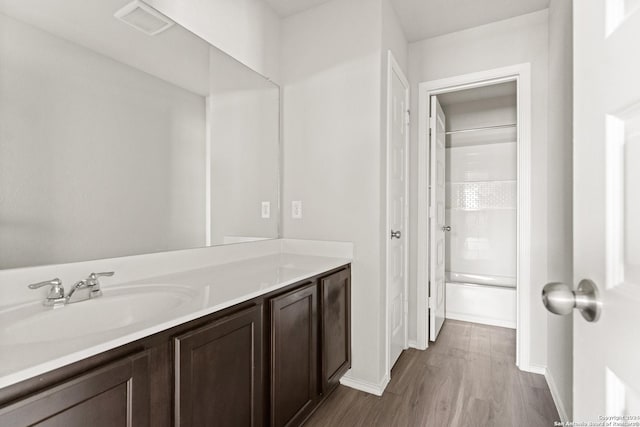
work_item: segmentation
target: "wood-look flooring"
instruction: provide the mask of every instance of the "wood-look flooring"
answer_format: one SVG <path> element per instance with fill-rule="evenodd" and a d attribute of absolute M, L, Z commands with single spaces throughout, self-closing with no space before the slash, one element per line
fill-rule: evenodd
<path fill-rule="evenodd" d="M 525 427 L 552 426 L 559 418 L 544 376 L 520 371 L 515 365 L 515 331 L 511 329 L 447 320 L 436 342 L 424 351 L 409 349 L 402 354 L 392 371 L 391 380 L 381 398 L 343 386 L 338 387 L 306 422 L 304 427 L 369 426 L 520 426 Z"/>

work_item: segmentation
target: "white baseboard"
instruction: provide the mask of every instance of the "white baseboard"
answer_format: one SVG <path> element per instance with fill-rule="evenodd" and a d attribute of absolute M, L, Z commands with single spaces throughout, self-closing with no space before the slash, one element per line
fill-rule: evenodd
<path fill-rule="evenodd" d="M 550 391 L 553 400 L 557 410 L 560 417 L 560 421 L 565 422 L 570 421 L 567 413 L 566 408 L 560 396 L 554 379 L 547 367 L 540 365 L 531 364 L 527 367 L 522 366 L 518 367 L 523 371 L 543 375 L 546 381 Z"/>
<path fill-rule="evenodd" d="M 524 371 L 541 375 L 545 375 L 547 370 L 545 366 L 533 364 L 529 364 L 529 366 L 519 366 L 520 370 Z"/>
<path fill-rule="evenodd" d="M 446 318 L 449 319 L 469 322 L 489 325 L 503 327 L 507 328 L 516 329 L 516 324 L 515 322 L 481 316 L 476 316 L 467 314 L 451 312 L 446 312 Z"/>
<path fill-rule="evenodd" d="M 388 375 L 384 377 L 380 383 L 375 383 L 355 378 L 349 376 L 349 371 L 340 380 L 340 384 L 358 390 L 371 394 L 378 396 L 382 396 L 385 389 L 388 384 L 390 379 Z"/>
<path fill-rule="evenodd" d="M 408 343 L 409 348 L 414 348 L 420 350 L 426 350 L 428 346 L 427 347 L 423 347 L 419 346 L 417 341 L 415 340 L 409 340 Z"/>
<path fill-rule="evenodd" d="M 560 421 L 564 423 L 570 421 L 564 404 L 560 396 L 554 379 L 549 370 L 545 368 L 545 372 L 544 375 L 548 385 L 554 402 L 560 417 Z"/>

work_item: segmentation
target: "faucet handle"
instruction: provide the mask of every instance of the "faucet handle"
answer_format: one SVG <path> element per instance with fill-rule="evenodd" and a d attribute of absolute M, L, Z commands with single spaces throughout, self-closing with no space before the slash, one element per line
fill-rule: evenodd
<path fill-rule="evenodd" d="M 102 295 L 102 292 L 100 288 L 100 284 L 98 279 L 101 277 L 110 277 L 115 274 L 113 271 L 111 272 L 91 273 L 87 279 L 87 284 L 91 289 L 91 297 L 97 297 Z"/>
<path fill-rule="evenodd" d="M 51 287 L 48 295 L 46 300 L 56 300 L 64 298 L 64 287 L 62 286 L 62 282 L 58 277 L 53 279 L 49 280 L 28 285 L 28 288 L 33 289 L 37 289 L 45 286 L 49 286 Z"/>
<path fill-rule="evenodd" d="M 100 277 L 110 277 L 114 275 L 116 273 L 112 271 L 110 272 L 92 273 L 89 275 L 89 279 L 92 280 L 96 280 Z"/>
<path fill-rule="evenodd" d="M 46 286 L 51 286 L 54 288 L 61 287 L 62 283 L 60 279 L 59 278 L 55 278 L 53 279 L 41 282 L 30 284 L 29 283 L 28 288 L 33 289 L 37 289 Z"/>

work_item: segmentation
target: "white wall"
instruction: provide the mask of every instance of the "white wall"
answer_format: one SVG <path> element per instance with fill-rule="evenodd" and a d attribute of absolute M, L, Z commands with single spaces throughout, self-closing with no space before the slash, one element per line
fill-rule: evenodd
<path fill-rule="evenodd" d="M 148 3 L 172 19 L 254 70 L 275 81 L 279 81 L 280 71 L 279 53 L 280 45 L 280 20 L 273 10 L 262 0 L 198 0 L 186 1 L 164 0 L 148 0 Z"/>
<path fill-rule="evenodd" d="M 547 262 L 546 246 L 547 242 L 547 89 L 548 14 L 546 10 L 502 21 L 409 44 L 409 77 L 413 93 L 417 93 L 417 85 L 421 82 L 523 63 L 531 62 L 532 104 L 532 186 L 532 220 L 531 309 L 531 364 L 542 366 L 546 365 L 547 347 L 547 315 L 540 302 L 540 291 L 546 280 Z M 412 145 L 410 169 L 413 183 L 417 183 L 417 120 L 412 120 Z M 416 229 L 417 185 L 411 188 L 410 228 Z M 416 277 L 415 256 L 410 262 L 413 266 L 410 272 L 410 299 L 415 301 Z M 416 314 L 410 306 L 410 339 L 416 339 Z M 412 110 L 417 112 L 417 96 L 412 97 Z M 416 241 L 411 241 L 411 247 L 415 248 Z"/>
<path fill-rule="evenodd" d="M 382 60 L 384 69 L 386 70 L 387 59 L 385 54 L 387 50 L 391 50 L 395 58 L 402 70 L 406 73 L 407 69 L 408 49 L 408 43 L 396 13 L 391 3 L 391 0 L 381 0 L 382 41 L 382 49 L 383 53 Z M 386 86 L 386 78 L 382 83 Z M 385 106 L 385 116 L 386 114 L 386 104 Z"/>
<path fill-rule="evenodd" d="M 211 244 L 216 245 L 225 243 L 225 237 L 232 236 L 274 238 L 278 237 L 279 214 L 278 207 L 279 153 L 279 89 L 266 82 L 257 82 L 257 87 L 246 86 L 244 90 L 233 90 L 210 94 L 208 99 L 211 157 Z M 270 202 L 271 210 L 270 218 L 261 218 L 261 203 L 263 202 Z"/>
<path fill-rule="evenodd" d="M 380 234 L 380 162 L 380 7 L 369 0 L 335 0 L 282 20 L 282 77 L 284 101 L 284 140 L 283 235 L 288 238 L 297 238 L 350 241 L 354 242 L 354 257 L 352 273 L 352 335 L 353 358 L 351 376 L 376 384 L 381 378 L 381 321 Z M 301 200 L 303 204 L 303 219 L 291 219 L 290 214 L 291 200 Z"/>
<path fill-rule="evenodd" d="M 2 60 L 0 73 L 0 117 L 2 121 L 0 135 L 0 269 L 21 266 L 48 264 L 204 246 L 204 172 L 205 108 L 204 98 L 58 37 L 0 15 L 0 56 Z"/>
<path fill-rule="evenodd" d="M 353 263 L 352 328 L 353 362 L 349 377 L 376 387 L 384 383 L 386 359 L 385 351 L 384 280 L 384 217 L 386 108 L 386 49 L 391 49 L 402 68 L 406 63 L 406 41 L 389 1 L 351 0 L 334 0 L 282 20 L 282 55 L 284 166 L 283 231 L 285 237 L 354 241 L 356 254 Z M 289 213 L 292 200 L 303 200 L 303 219 L 291 219 Z"/>
<path fill-rule="evenodd" d="M 549 123 L 548 180 L 548 280 L 577 284 L 573 282 L 572 185 L 572 100 L 573 96 L 572 65 L 572 0 L 551 0 L 549 8 L 549 88 L 548 119 Z M 572 416 L 573 352 L 573 317 L 548 314 L 547 360 L 548 370 L 557 388 L 557 395 L 569 420 Z"/>

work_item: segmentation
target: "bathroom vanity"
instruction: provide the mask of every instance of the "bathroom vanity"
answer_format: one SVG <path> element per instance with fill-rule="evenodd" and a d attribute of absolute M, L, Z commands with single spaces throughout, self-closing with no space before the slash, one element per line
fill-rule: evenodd
<path fill-rule="evenodd" d="M 34 424 L 76 426 L 226 426 L 299 426 L 338 384 L 340 378 L 350 367 L 350 260 L 324 257 L 279 254 L 171 275 L 165 281 L 188 283 L 194 290 L 194 303 L 169 312 L 165 322 L 161 315 L 156 323 L 172 326 L 5 387 L 0 390 L 0 425 L 21 426 Z M 47 346 L 61 346 L 81 358 L 84 350 L 78 340 L 48 341 Z M 122 329 L 123 335 L 134 337 L 158 328 L 141 322 L 137 332 L 135 326 Z M 117 330 L 104 334 L 106 343 L 94 342 L 93 351 L 118 342 Z M 113 294 L 105 287 L 105 300 Z M 259 279 L 262 273 L 273 276 Z"/>

